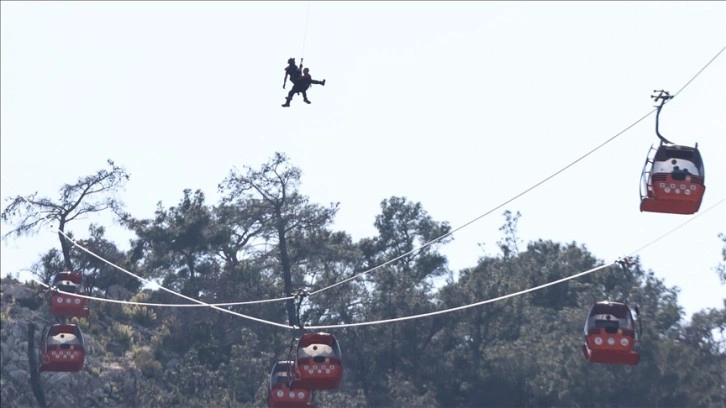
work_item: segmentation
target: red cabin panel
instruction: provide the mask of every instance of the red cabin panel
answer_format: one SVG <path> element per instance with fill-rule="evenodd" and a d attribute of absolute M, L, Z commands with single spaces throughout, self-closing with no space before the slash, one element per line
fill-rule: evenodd
<path fill-rule="evenodd" d="M 87 318 L 89 314 L 87 299 L 60 293 L 53 293 L 50 300 L 50 310 L 52 315 L 60 317 L 78 317 Z M 82 276 L 78 273 L 64 272 L 58 274 L 54 279 L 52 286 L 64 292 L 75 293 L 80 293 L 82 288 Z"/>
<path fill-rule="evenodd" d="M 311 402 L 312 393 L 308 390 L 299 388 L 291 389 L 286 385 L 277 385 L 270 388 L 267 403 L 268 408 L 315 408 L 315 405 Z"/>
<path fill-rule="evenodd" d="M 601 363 L 635 365 L 639 363 L 640 357 L 638 350 L 638 336 L 630 309 L 626 304 L 606 301 L 595 303 L 592 307 L 585 324 L 584 335 L 584 342 L 582 349 L 584 357 L 592 363 Z"/>
<path fill-rule="evenodd" d="M 674 180 L 672 174 L 654 174 L 649 183 L 647 196 L 643 197 L 640 206 L 641 211 L 681 214 L 691 214 L 696 213 L 699 209 L 705 192 L 705 188 L 702 177 L 692 176 L 687 176 L 682 180 Z"/>
<path fill-rule="evenodd" d="M 270 380 L 270 384 L 268 392 L 267 403 L 268 408 L 314 408 L 315 406 L 312 402 L 312 394 L 310 390 L 297 387 L 290 388 L 291 377 L 294 366 L 294 361 L 278 361 L 272 369 Z"/>
<path fill-rule="evenodd" d="M 90 314 L 86 299 L 74 296 L 56 293 L 51 296 L 51 302 L 50 309 L 53 316 L 64 317 L 76 317 L 87 318 Z"/>
<path fill-rule="evenodd" d="M 703 161 L 697 147 L 692 147 L 663 143 L 655 149 L 651 147 L 641 177 L 641 197 L 640 210 L 646 212 L 682 214 L 693 214 L 699 210 L 705 191 L 705 171 Z"/>
<path fill-rule="evenodd" d="M 640 358 L 639 352 L 634 351 L 635 340 L 632 335 L 628 336 L 621 331 L 613 334 L 608 333 L 604 330 L 595 334 L 590 334 L 585 337 L 585 343 L 583 346 L 583 351 L 587 360 L 594 363 L 624 364 L 633 365 L 638 365 Z"/>
<path fill-rule="evenodd" d="M 40 371 L 65 372 L 76 372 L 82 369 L 85 358 L 85 353 L 82 332 L 78 326 L 70 324 L 54 324 L 46 332 L 43 345 L 41 349 L 41 360 Z"/>
<path fill-rule="evenodd" d="M 333 335 L 326 333 L 307 333 L 302 336 L 298 343 L 295 370 L 295 375 L 293 383 L 294 388 L 316 389 L 320 390 L 337 388 L 341 382 L 343 368 L 340 349 L 337 341 Z"/>

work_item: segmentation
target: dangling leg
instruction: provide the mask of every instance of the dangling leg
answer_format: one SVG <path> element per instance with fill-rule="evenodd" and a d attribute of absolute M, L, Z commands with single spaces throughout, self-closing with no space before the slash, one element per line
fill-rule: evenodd
<path fill-rule="evenodd" d="M 294 95 L 295 91 L 294 86 L 293 89 L 289 91 L 288 95 L 284 104 L 280 106 L 285 107 L 289 107 L 290 105 L 290 103 Z"/>
<path fill-rule="evenodd" d="M 309 104 L 312 102 L 310 101 L 309 101 L 307 97 L 306 92 L 305 90 L 301 91 L 304 99 L 305 104 L 306 103 Z"/>

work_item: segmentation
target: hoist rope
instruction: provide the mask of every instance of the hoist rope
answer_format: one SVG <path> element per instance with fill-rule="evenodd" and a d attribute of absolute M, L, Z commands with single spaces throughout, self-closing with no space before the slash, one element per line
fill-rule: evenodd
<path fill-rule="evenodd" d="M 308 22 L 310 14 L 311 1 L 308 1 L 305 23 L 303 35 L 302 45 L 301 60 L 301 66 L 302 64 L 302 60 L 304 57 L 306 40 L 308 28 Z"/>

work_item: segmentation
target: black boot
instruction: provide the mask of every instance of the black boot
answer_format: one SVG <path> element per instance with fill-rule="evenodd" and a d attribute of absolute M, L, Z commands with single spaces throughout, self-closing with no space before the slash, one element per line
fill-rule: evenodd
<path fill-rule="evenodd" d="M 285 107 L 289 107 L 290 105 L 290 99 L 286 99 L 285 103 L 282 105 L 280 106 Z"/>
<path fill-rule="evenodd" d="M 309 99 L 304 99 L 304 102 L 308 104 L 311 104 L 311 101 L 307 100 Z"/>
<path fill-rule="evenodd" d="M 321 85 L 324 86 L 325 86 L 326 80 L 325 79 L 321 81 Z"/>

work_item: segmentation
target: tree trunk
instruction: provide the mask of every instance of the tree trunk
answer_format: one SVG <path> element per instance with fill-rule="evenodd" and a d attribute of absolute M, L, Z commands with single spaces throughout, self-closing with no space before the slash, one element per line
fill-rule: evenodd
<path fill-rule="evenodd" d="M 65 267 L 67 271 L 72 272 L 73 270 L 71 259 L 70 251 L 71 245 L 68 241 L 64 234 L 65 220 L 60 218 L 59 222 L 58 235 L 60 240 L 63 257 Z"/>
<path fill-rule="evenodd" d="M 35 351 L 34 337 L 35 331 L 35 323 L 29 323 L 28 328 L 28 350 L 27 350 L 30 368 L 30 377 L 31 387 L 38 403 L 41 408 L 46 408 L 47 405 L 43 389 L 42 388 Z"/>
<path fill-rule="evenodd" d="M 285 296 L 292 296 L 293 287 L 292 289 L 291 263 L 289 257 L 287 246 L 285 229 L 279 209 L 277 210 L 278 225 L 278 234 L 280 258 L 283 274 Z M 289 323 L 291 325 L 300 325 L 297 315 L 294 298 L 286 301 L 286 305 Z"/>

